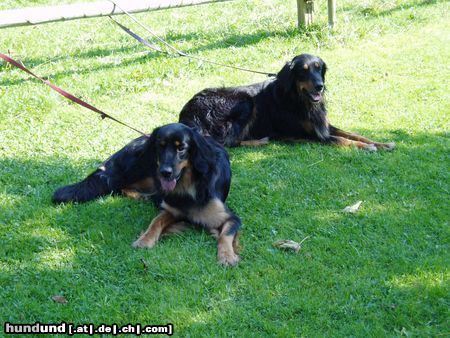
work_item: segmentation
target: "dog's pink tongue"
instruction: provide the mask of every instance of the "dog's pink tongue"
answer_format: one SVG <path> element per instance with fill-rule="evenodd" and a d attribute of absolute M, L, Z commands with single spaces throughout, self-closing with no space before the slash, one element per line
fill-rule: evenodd
<path fill-rule="evenodd" d="M 318 101 L 321 99 L 321 94 L 312 94 L 312 96 L 313 100 Z"/>
<path fill-rule="evenodd" d="M 176 179 L 170 180 L 159 179 L 163 190 L 169 191 L 173 191 L 171 190 L 175 189 L 176 183 Z"/>

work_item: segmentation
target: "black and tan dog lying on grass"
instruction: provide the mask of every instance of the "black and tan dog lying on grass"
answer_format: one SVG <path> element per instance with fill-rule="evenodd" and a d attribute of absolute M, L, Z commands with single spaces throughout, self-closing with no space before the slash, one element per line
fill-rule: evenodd
<path fill-rule="evenodd" d="M 380 149 L 391 150 L 395 147 L 394 143 L 380 143 L 361 136 L 343 131 L 333 126 L 328 122 L 326 109 L 324 100 L 326 64 L 321 58 L 311 55 L 303 54 L 296 57 L 282 68 L 275 78 L 261 83 L 237 87 L 205 89 L 194 96 L 183 108 L 180 114 L 179 121 L 192 127 L 200 128 L 203 134 L 212 136 L 215 140 L 226 146 L 253 145 L 262 145 L 268 143 L 269 139 L 289 141 L 312 141 L 343 146 L 353 146 L 371 151 Z"/>
<path fill-rule="evenodd" d="M 202 136 L 196 131 L 182 124 L 175 123 L 156 128 L 149 138 L 143 136 L 133 141 L 105 161 L 96 171 L 80 182 L 59 188 L 54 194 L 53 199 L 54 203 L 71 202 L 85 202 L 107 194 L 122 194 L 135 198 L 149 197 L 161 208 L 161 212 L 153 220 L 147 230 L 133 243 L 133 247 L 150 248 L 154 246 L 162 234 L 180 231 L 187 227 L 188 223 L 205 228 L 218 240 L 218 262 L 225 265 L 235 265 L 240 260 L 236 252 L 238 230 L 242 221 L 224 204 L 230 190 L 231 174 L 230 164 L 226 150 L 211 138 Z"/>

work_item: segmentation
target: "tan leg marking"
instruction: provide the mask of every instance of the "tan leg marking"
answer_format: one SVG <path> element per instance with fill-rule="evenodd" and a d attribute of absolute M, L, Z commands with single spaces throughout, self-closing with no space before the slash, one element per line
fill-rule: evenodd
<path fill-rule="evenodd" d="M 217 240 L 219 239 L 220 233 L 218 229 L 209 229 L 211 235 Z"/>
<path fill-rule="evenodd" d="M 132 189 L 122 189 L 121 191 L 123 195 L 124 195 L 129 198 L 131 198 L 137 200 L 148 200 L 151 196 L 151 194 L 142 193 L 136 190 Z"/>
<path fill-rule="evenodd" d="M 370 151 L 377 151 L 377 147 L 373 144 L 363 143 L 364 142 L 350 140 L 343 137 L 337 136 L 331 136 L 330 138 L 332 139 L 334 144 L 341 147 L 350 147 L 354 146 L 360 149 L 362 149 Z"/>
<path fill-rule="evenodd" d="M 142 180 L 129 185 L 122 189 L 122 194 L 130 198 L 138 200 L 146 200 L 150 198 L 150 196 L 156 193 L 155 183 L 153 178 L 149 177 Z"/>
<path fill-rule="evenodd" d="M 257 140 L 249 140 L 241 141 L 240 144 L 242 146 L 259 146 L 266 145 L 269 143 L 269 139 L 268 137 L 264 137 L 264 138 Z"/>
<path fill-rule="evenodd" d="M 133 243 L 133 247 L 146 248 L 151 248 L 155 245 L 165 228 L 175 223 L 176 223 L 176 218 L 170 213 L 164 210 L 159 215 L 154 218 L 146 231 Z"/>
<path fill-rule="evenodd" d="M 238 263 L 239 259 L 234 250 L 234 246 L 236 246 L 236 233 L 229 235 L 228 233 L 230 229 L 234 224 L 231 213 L 227 209 L 223 202 L 218 199 L 213 199 L 203 208 L 191 210 L 189 213 L 189 219 L 194 222 L 202 224 L 205 228 L 209 230 L 212 236 L 218 240 L 218 260 L 220 264 L 227 265 L 235 265 Z"/>
<path fill-rule="evenodd" d="M 391 142 L 392 143 L 382 143 L 374 141 L 362 136 L 344 131 L 334 127 L 330 129 L 331 135 L 336 136 L 342 137 L 350 140 L 362 142 L 362 143 L 373 144 L 377 149 L 392 150 L 395 148 L 395 143 Z"/>
<path fill-rule="evenodd" d="M 150 193 L 154 192 L 156 190 L 155 185 L 154 179 L 151 177 L 147 177 L 147 178 L 129 185 L 124 188 L 127 189 L 133 189 L 141 191 L 141 192 Z"/>
<path fill-rule="evenodd" d="M 239 256 L 235 253 L 233 245 L 235 241 L 236 234 L 229 235 L 227 234 L 230 228 L 232 227 L 233 223 L 232 221 L 227 221 L 223 226 L 218 239 L 218 260 L 220 264 L 227 266 L 232 266 L 236 265 L 239 261 Z"/>

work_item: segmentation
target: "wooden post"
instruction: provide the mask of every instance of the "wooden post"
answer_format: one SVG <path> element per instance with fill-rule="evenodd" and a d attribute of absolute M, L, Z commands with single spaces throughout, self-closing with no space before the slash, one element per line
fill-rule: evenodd
<path fill-rule="evenodd" d="M 333 29 L 336 23 L 336 0 L 328 0 L 328 19 L 329 27 Z"/>
<path fill-rule="evenodd" d="M 298 18 L 298 27 L 307 26 L 313 23 L 313 11 L 314 9 L 313 4 L 313 0 L 297 0 Z"/>

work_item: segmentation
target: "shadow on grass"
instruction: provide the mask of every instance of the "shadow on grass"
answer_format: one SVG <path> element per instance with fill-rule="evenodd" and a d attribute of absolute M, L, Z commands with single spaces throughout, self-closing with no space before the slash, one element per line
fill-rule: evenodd
<path fill-rule="evenodd" d="M 283 31 L 268 31 L 260 30 L 251 34 L 236 34 L 230 35 L 221 40 L 208 44 L 190 48 L 184 51 L 190 54 L 194 54 L 198 52 L 220 49 L 225 49 L 231 47 L 238 48 L 256 44 L 266 39 L 277 37 L 294 37 L 300 35 L 306 35 L 310 32 L 319 29 L 319 26 L 315 26 L 309 29 L 304 29 L 300 31 L 295 27 L 287 29 Z M 190 34 L 168 34 L 169 39 L 172 43 L 176 43 L 176 41 L 185 41 L 185 39 L 190 40 Z M 210 39 L 212 35 L 206 38 Z"/>
<path fill-rule="evenodd" d="M 259 31 L 252 34 L 236 34 L 229 36 L 222 40 L 208 44 L 183 50 L 185 52 L 189 54 L 218 49 L 225 49 L 229 47 L 244 47 L 250 45 L 256 44 L 265 39 L 273 37 L 281 37 L 301 35 L 307 36 L 316 31 L 323 30 L 318 25 L 300 30 L 293 28 L 282 31 L 266 32 L 268 31 Z M 69 56 L 58 56 L 53 59 L 60 61 L 64 61 L 75 57 L 78 59 L 91 59 L 113 55 L 117 57 L 117 53 L 139 52 L 145 50 L 145 47 L 141 47 L 138 43 L 130 38 L 130 44 L 134 44 L 133 47 L 124 47 L 107 49 L 103 48 L 92 49 L 88 51 Z M 71 70 L 56 72 L 49 74 L 41 74 L 36 69 L 36 73 L 45 79 L 69 76 L 73 74 L 86 74 L 102 70 L 106 70 L 119 67 L 116 63 L 111 62 L 110 64 L 106 64 L 91 66 L 87 66 L 83 69 L 78 68 Z M 183 59 L 187 59 L 176 55 L 168 56 L 165 54 L 152 51 L 148 51 L 148 54 L 130 58 L 119 63 L 121 67 L 147 62 L 156 59 L 172 59 L 176 58 Z M 195 33 L 183 34 L 168 34 L 166 41 L 175 45 L 177 41 L 193 40 L 199 35 Z M 21 62 L 29 68 L 36 67 L 49 61 L 41 58 L 24 58 Z M 6 80 L 0 81 L 0 85 L 11 86 L 20 84 L 30 80 L 26 79 Z M 6 63 L 2 62 L 0 65 L 0 71 L 6 69 Z M 246 66 L 241 64 L 230 64 L 243 67 Z M 279 70 L 266 70 L 261 71 L 273 72 Z M 280 69 L 282 64 L 285 60 L 280 60 Z"/>
<path fill-rule="evenodd" d="M 50 74 L 43 74 L 38 70 L 36 71 L 32 69 L 31 70 L 44 79 L 51 79 L 52 82 L 56 78 L 63 77 L 75 74 L 86 74 L 102 70 L 106 70 L 114 68 L 117 68 L 118 65 L 112 62 L 113 63 L 93 66 L 92 65 L 82 69 L 78 68 L 74 70 L 67 70 Z M 125 67 L 129 65 L 142 63 L 149 59 L 153 59 L 161 57 L 162 55 L 150 52 L 148 54 L 128 59 L 120 63 L 120 67 L 121 66 Z M 19 85 L 23 83 L 35 79 L 18 79 L 14 80 L 6 80 L 0 81 L 0 85 L 10 86 Z M 37 59 L 29 64 L 37 63 L 37 65 L 46 62 L 42 60 Z M 83 56 L 86 58 L 94 57 L 96 51 L 85 53 L 93 56 Z M 27 68 L 29 68 L 27 61 L 21 61 Z M 0 71 L 6 66 L 0 67 Z M 103 52 L 105 50 L 101 49 L 99 50 Z M 114 49 L 110 51 L 113 53 Z"/>
<path fill-rule="evenodd" d="M 107 248 L 113 243 L 120 245 L 125 242 L 126 250 L 131 249 L 131 244 L 158 213 L 158 209 L 149 201 L 138 201 L 119 196 L 106 196 L 87 203 L 72 203 L 56 205 L 51 202 L 52 194 L 58 187 L 80 181 L 92 172 L 102 161 L 96 159 L 84 160 L 82 164 L 75 164 L 64 158 L 49 158 L 38 160 L 9 159 L 0 159 L 0 183 L 3 187 L 0 195 L 2 202 L 0 206 L 0 225 L 12 228 L 7 237 L 6 245 L 2 248 L 7 252 L 12 252 L 15 260 L 32 261 L 34 256 L 46 247 L 54 247 L 56 238 L 46 237 L 35 233 L 47 228 L 59 238 L 61 246 L 82 240 L 88 241 L 92 240 L 93 246 Z M 8 254 L 4 258 L 8 262 Z"/>

